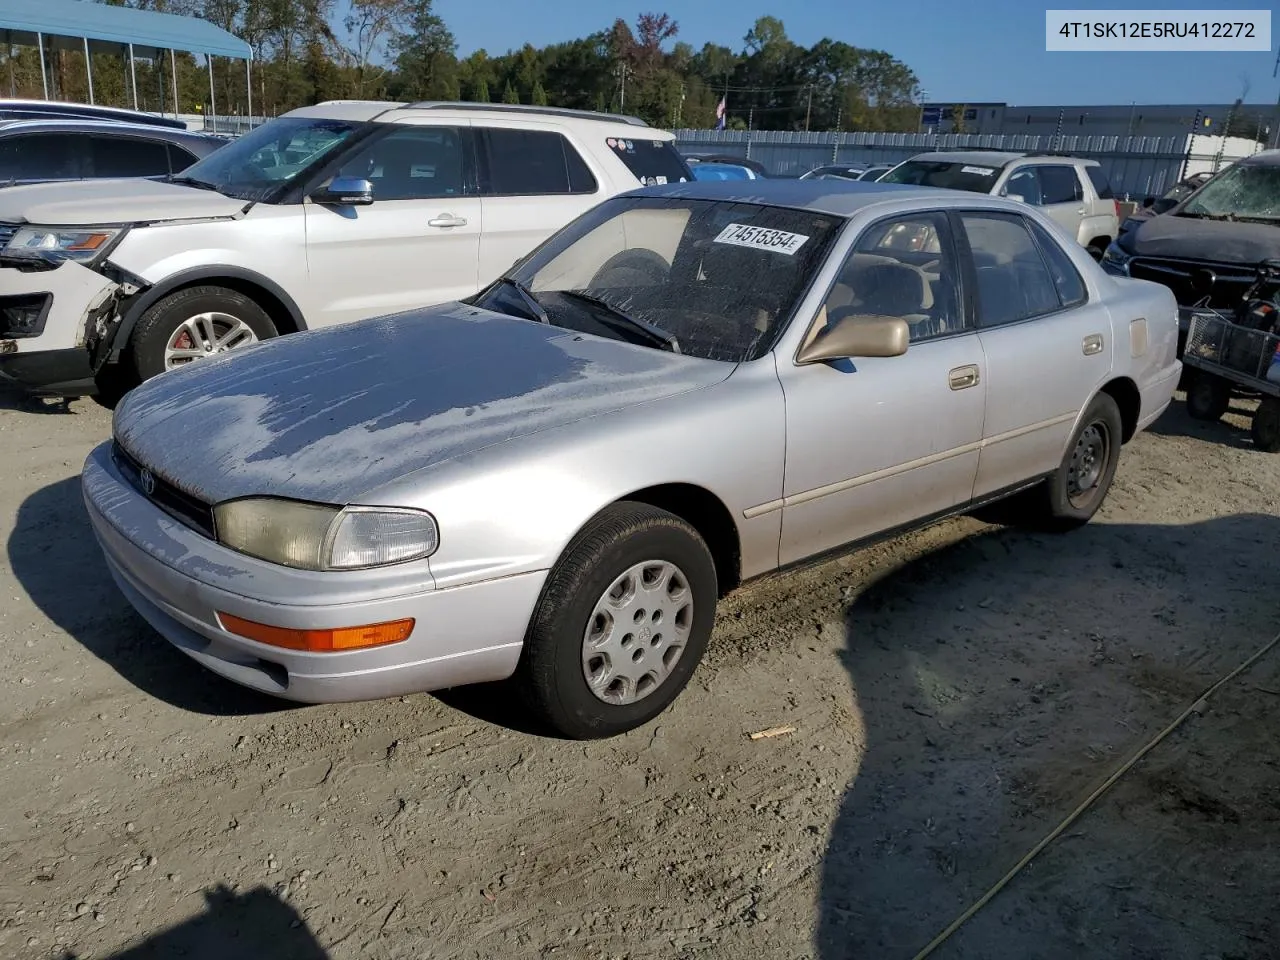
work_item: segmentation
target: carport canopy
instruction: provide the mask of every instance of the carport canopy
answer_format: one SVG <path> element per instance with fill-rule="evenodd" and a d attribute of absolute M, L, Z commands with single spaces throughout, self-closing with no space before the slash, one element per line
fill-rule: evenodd
<path fill-rule="evenodd" d="M 23 46 L 38 46 L 42 36 L 47 47 L 84 50 L 86 43 L 91 51 L 117 54 L 131 45 L 135 55 L 148 59 L 158 58 L 166 49 L 247 60 L 251 58 L 250 45 L 229 32 L 201 19 L 82 0 L 5 0 L 0 5 L 0 41 Z"/>
<path fill-rule="evenodd" d="M 172 65 L 174 50 L 204 55 L 208 64 L 211 115 L 216 116 L 212 56 L 220 56 L 245 60 L 249 116 L 252 117 L 252 83 L 248 74 L 252 53 L 249 43 L 202 19 L 82 0 L 4 0 L 0 5 L 0 42 L 39 48 L 42 82 L 48 100 L 48 80 L 45 68 L 45 49 L 75 49 L 84 51 L 91 104 L 94 100 L 91 52 L 128 55 L 134 109 L 138 104 L 134 57 L 157 60 L 167 49 Z M 176 68 L 172 72 L 174 111 L 177 116 L 178 94 Z"/>

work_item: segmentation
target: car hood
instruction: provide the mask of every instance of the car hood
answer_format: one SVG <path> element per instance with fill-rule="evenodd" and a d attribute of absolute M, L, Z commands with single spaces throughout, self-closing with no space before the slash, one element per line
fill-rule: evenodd
<path fill-rule="evenodd" d="M 26 222 L 42 225 L 88 225 L 148 222 L 232 216 L 246 207 L 246 201 L 225 196 L 217 192 L 147 179 L 120 179 L 116 180 L 94 180 L 17 185 L 0 192 L 0 222 Z"/>
<path fill-rule="evenodd" d="M 158 376 L 130 392 L 115 410 L 115 437 L 138 461 L 188 493 L 210 503 L 243 496 L 268 494 L 342 505 L 410 473 L 518 437 L 714 384 L 731 374 L 734 364 L 682 356 L 455 304 L 446 305 L 284 337 Z"/>
<path fill-rule="evenodd" d="M 1259 223 L 1206 220 L 1166 214 L 1151 217 L 1126 234 L 1125 246 L 1136 256 L 1172 257 L 1254 265 L 1263 259 L 1280 257 L 1280 226 Z"/>

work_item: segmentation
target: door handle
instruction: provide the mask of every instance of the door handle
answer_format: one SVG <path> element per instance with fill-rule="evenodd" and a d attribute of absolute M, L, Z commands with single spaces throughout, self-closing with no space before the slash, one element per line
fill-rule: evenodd
<path fill-rule="evenodd" d="M 977 385 L 980 380 L 978 365 L 967 365 L 952 369 L 949 373 L 949 386 L 954 391 L 965 389 Z"/>
<path fill-rule="evenodd" d="M 431 219 L 427 222 L 429 226 L 438 228 L 459 227 L 467 225 L 468 221 L 463 217 L 455 217 L 448 214 L 444 214 Z"/>
<path fill-rule="evenodd" d="M 1083 338 L 1082 345 L 1082 351 L 1085 356 L 1095 355 L 1103 351 L 1104 343 L 1102 334 L 1092 334 Z"/>

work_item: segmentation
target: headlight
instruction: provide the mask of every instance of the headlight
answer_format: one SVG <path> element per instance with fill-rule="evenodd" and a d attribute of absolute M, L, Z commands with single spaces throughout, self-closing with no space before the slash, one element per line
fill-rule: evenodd
<path fill-rule="evenodd" d="M 423 511 L 402 508 L 360 507 L 341 508 L 275 498 L 252 498 L 226 502 L 213 508 L 217 540 L 234 550 L 285 566 L 311 570 L 339 570 L 365 568 L 425 558 L 436 550 L 439 540 L 435 519 Z"/>
<path fill-rule="evenodd" d="M 61 260 L 91 261 L 100 255 L 120 232 L 120 228 L 67 228 L 26 226 L 18 229 L 4 249 L 4 255 L 14 257 L 26 257 Z"/>
<path fill-rule="evenodd" d="M 1103 263 L 1121 270 L 1127 273 L 1129 263 L 1133 259 L 1133 255 L 1121 248 L 1116 241 L 1112 241 L 1105 250 L 1102 259 Z"/>

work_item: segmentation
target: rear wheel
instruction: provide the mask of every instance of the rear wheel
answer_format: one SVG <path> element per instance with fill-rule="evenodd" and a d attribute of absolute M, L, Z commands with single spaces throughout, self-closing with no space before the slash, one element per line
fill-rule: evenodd
<path fill-rule="evenodd" d="M 1055 531 L 1064 531 L 1086 524 L 1099 509 L 1111 486 L 1119 459 L 1123 426 L 1118 406 L 1110 395 L 1101 393 L 1091 401 L 1057 470 L 1040 485 L 1006 500 L 991 504 L 974 511 L 974 516 L 985 522 L 1022 526 Z"/>
<path fill-rule="evenodd" d="M 1194 419 L 1206 421 L 1217 421 L 1226 413 L 1230 406 L 1231 392 L 1230 384 L 1221 377 L 1198 370 L 1190 378 L 1186 391 L 1187 413 Z"/>
<path fill-rule="evenodd" d="M 1264 452 L 1280 452 L 1280 398 L 1266 397 L 1260 403 L 1253 417 L 1251 427 L 1251 435 L 1256 448 Z"/>
<path fill-rule="evenodd" d="M 177 291 L 161 299 L 144 313 L 135 329 L 127 350 L 133 370 L 141 381 L 199 360 L 228 352 L 277 335 L 277 330 L 266 312 L 251 299 L 235 290 L 217 286 L 194 286 Z"/>
<path fill-rule="evenodd" d="M 580 740 L 613 736 L 643 725 L 665 710 L 687 684 L 703 654 L 713 626 L 718 592 L 714 562 L 703 540 L 689 524 L 669 513 L 637 502 L 612 505 L 595 518 L 576 536 L 550 575 L 528 630 L 515 680 L 535 717 L 564 736 Z"/>

